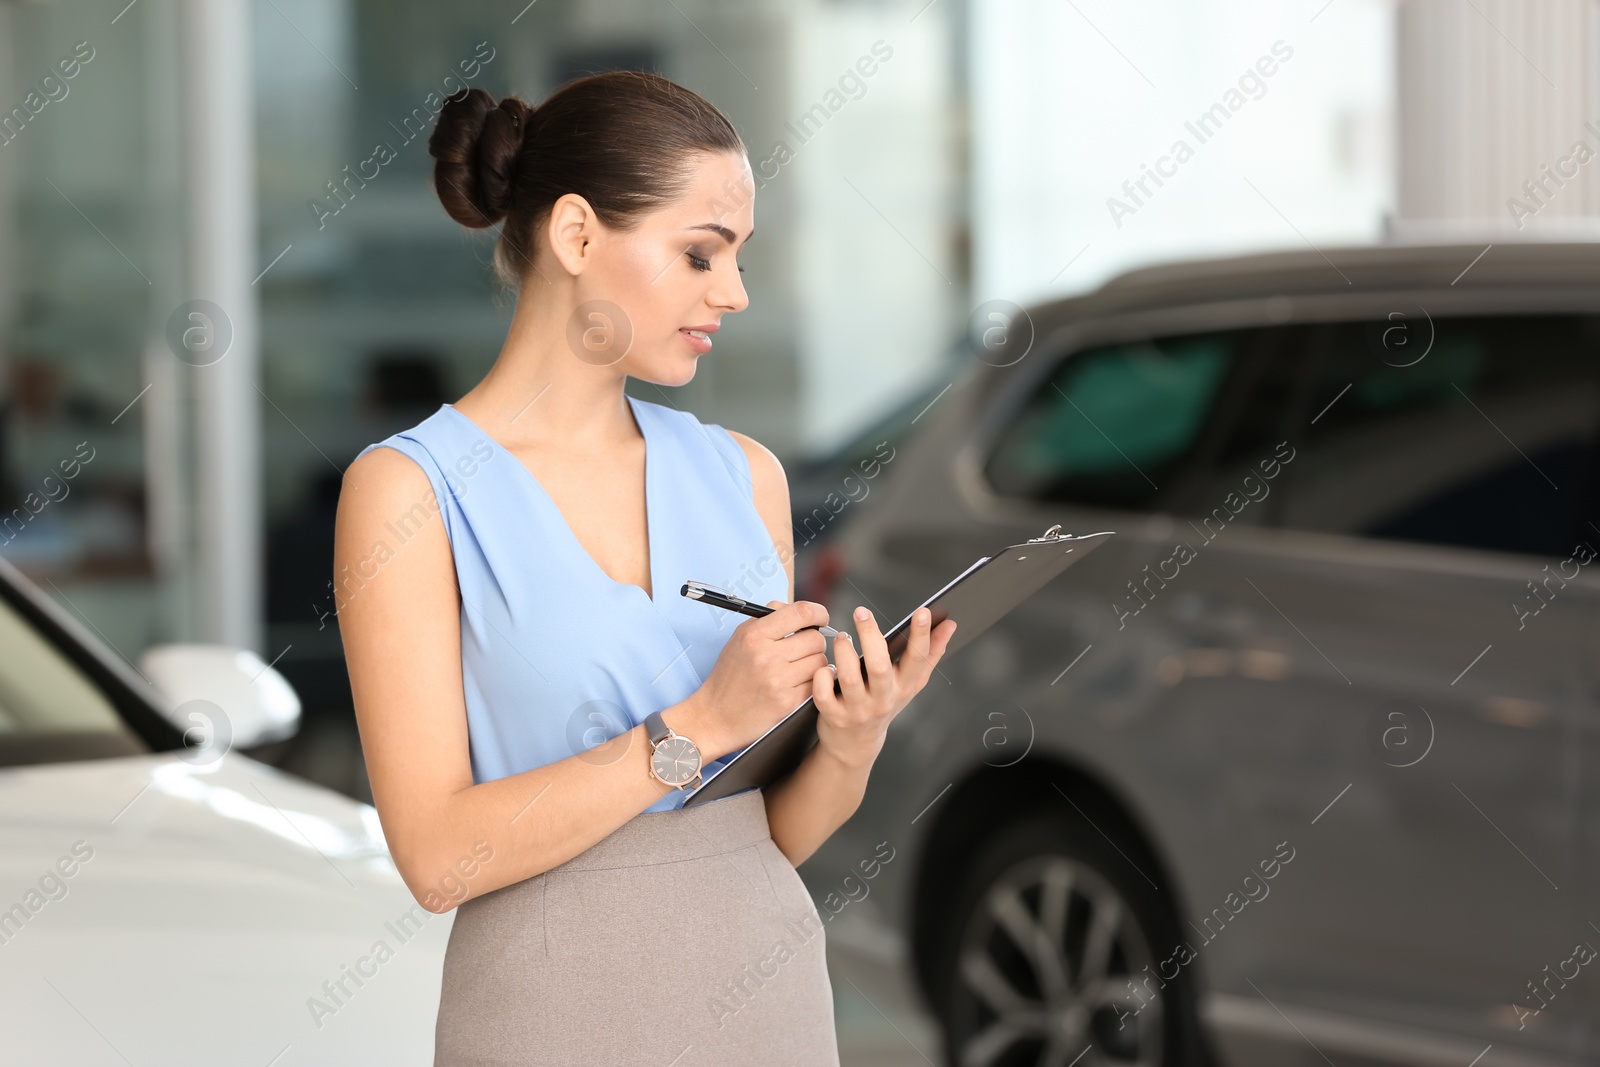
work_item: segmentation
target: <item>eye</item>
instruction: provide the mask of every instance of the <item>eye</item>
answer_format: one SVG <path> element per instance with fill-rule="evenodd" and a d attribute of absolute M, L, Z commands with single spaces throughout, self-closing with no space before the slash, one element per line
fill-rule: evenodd
<path fill-rule="evenodd" d="M 693 268 L 703 272 L 711 270 L 711 266 L 708 260 L 701 257 L 691 251 L 686 252 Z M 746 271 L 742 265 L 737 268 L 740 272 Z"/>

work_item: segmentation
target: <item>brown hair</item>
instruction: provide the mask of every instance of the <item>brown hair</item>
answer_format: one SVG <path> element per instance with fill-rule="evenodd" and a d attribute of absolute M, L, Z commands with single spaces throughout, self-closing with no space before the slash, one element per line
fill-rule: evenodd
<path fill-rule="evenodd" d="M 427 146 L 434 160 L 433 185 L 450 217 L 466 227 L 481 228 L 506 220 L 493 255 L 495 275 L 514 289 L 532 266 L 533 236 L 557 198 L 569 192 L 584 196 L 604 225 L 626 232 L 637 226 L 640 215 L 680 197 L 687 187 L 690 173 L 688 155 L 694 152 L 748 152 L 727 115 L 696 93 L 656 74 L 628 70 L 589 75 L 567 82 L 535 109 L 513 94 L 498 102 L 482 88 L 464 88 L 446 98 Z"/>

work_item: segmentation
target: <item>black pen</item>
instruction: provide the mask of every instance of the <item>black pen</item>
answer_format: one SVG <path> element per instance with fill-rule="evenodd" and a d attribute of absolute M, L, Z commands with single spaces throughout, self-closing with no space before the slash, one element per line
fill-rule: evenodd
<path fill-rule="evenodd" d="M 680 591 L 683 596 L 751 617 L 763 617 L 772 613 L 775 609 L 749 602 L 716 587 L 693 581 L 686 581 Z M 830 626 L 824 625 L 819 627 L 802 627 L 818 630 L 826 637 L 831 638 L 838 636 L 839 631 Z"/>

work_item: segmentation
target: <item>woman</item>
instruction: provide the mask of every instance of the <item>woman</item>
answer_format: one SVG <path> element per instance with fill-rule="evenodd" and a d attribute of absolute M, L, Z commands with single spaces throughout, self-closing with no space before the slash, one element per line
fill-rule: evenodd
<path fill-rule="evenodd" d="M 570 81 L 536 109 L 471 88 L 448 98 L 429 143 L 437 192 L 451 218 L 474 228 L 504 221 L 493 262 L 519 298 L 499 359 L 480 383 L 415 427 L 366 448 L 347 470 L 336 525 L 341 627 L 372 792 L 395 863 L 410 890 L 430 912 L 457 909 L 445 962 L 436 1035 L 436 1064 L 837 1064 L 837 1052 L 820 920 L 795 870 L 857 807 L 889 722 L 924 685 L 955 628 L 919 615 L 900 665 L 892 664 L 872 613 L 857 609 L 861 659 L 841 632 L 828 663 L 825 607 L 793 598 L 793 551 L 785 474 L 772 453 L 748 437 L 623 392 L 627 375 L 663 387 L 688 383 L 723 318 L 748 304 L 734 255 L 753 231 L 753 182 L 745 146 L 723 113 L 695 94 L 657 75 L 620 71 Z M 819 742 L 793 774 L 775 785 L 684 808 L 686 792 L 810 697 L 817 701 Z M 777 610 L 749 620 L 678 595 L 686 579 L 725 586 Z"/>

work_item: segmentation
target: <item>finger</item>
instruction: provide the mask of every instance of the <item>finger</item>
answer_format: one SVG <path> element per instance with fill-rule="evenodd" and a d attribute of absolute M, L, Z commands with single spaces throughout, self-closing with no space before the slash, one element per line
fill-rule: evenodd
<path fill-rule="evenodd" d="M 919 669 L 909 676 L 908 680 L 915 689 L 920 689 L 925 685 L 953 637 L 957 624 L 953 619 L 945 619 L 931 631 L 928 652 L 924 658 L 918 661 Z"/>
<path fill-rule="evenodd" d="M 931 621 L 931 610 L 925 606 L 918 608 L 913 612 L 907 644 L 897 666 L 897 672 L 902 679 L 910 681 L 916 678 L 919 672 L 924 672 L 932 666 L 929 656 Z"/>
<path fill-rule="evenodd" d="M 825 654 L 828 639 L 817 629 L 800 629 L 789 635 L 779 639 L 778 644 L 789 662 L 797 662 L 812 656 Z"/>
<path fill-rule="evenodd" d="M 825 626 L 829 621 L 829 613 L 826 607 L 818 603 L 804 600 L 785 605 L 779 601 L 769 602 L 773 605 L 779 605 L 794 611 L 794 621 L 790 624 L 794 630 Z"/>
<path fill-rule="evenodd" d="M 819 669 L 812 675 L 812 698 L 820 714 L 832 721 L 842 720 L 844 708 L 839 696 L 834 693 L 834 671 L 829 669 Z"/>
<path fill-rule="evenodd" d="M 865 690 L 866 682 L 861 669 L 860 659 L 847 631 L 841 631 L 833 641 L 834 651 L 834 660 L 838 668 L 838 682 L 842 694 L 846 696 L 858 696 Z"/>
<path fill-rule="evenodd" d="M 811 601 L 798 601 L 791 603 L 773 600 L 765 605 L 774 609 L 771 614 L 755 620 L 751 628 L 761 636 L 771 640 L 781 639 L 787 635 L 808 627 L 826 625 L 828 621 L 828 610 L 823 606 Z"/>
<path fill-rule="evenodd" d="M 787 711 L 783 712 L 785 716 L 802 706 L 808 698 L 813 697 L 816 683 L 816 677 L 819 670 L 831 674 L 825 661 L 818 665 L 811 665 L 802 670 L 797 670 L 786 690 Z"/>
<path fill-rule="evenodd" d="M 860 644 L 860 652 L 866 664 L 869 687 L 873 688 L 888 684 L 893 676 L 893 665 L 888 652 L 886 642 L 873 614 L 863 606 L 858 606 L 854 613 Z"/>
<path fill-rule="evenodd" d="M 827 668 L 829 664 L 827 657 L 820 649 L 787 663 L 783 668 L 782 678 L 789 684 L 803 689 L 817 670 Z"/>

